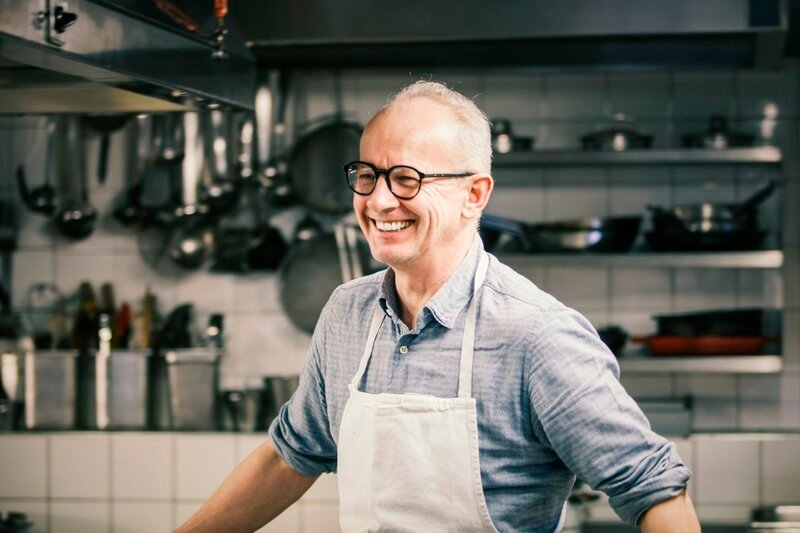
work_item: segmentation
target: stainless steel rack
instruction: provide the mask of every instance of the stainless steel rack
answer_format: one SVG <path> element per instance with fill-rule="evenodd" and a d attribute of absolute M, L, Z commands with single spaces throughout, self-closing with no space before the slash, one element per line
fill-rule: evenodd
<path fill-rule="evenodd" d="M 779 164 L 782 160 L 782 154 L 779 148 L 771 146 L 723 149 L 642 149 L 617 152 L 603 151 L 557 150 L 548 150 L 499 154 L 495 156 L 493 163 L 496 168 L 539 166 L 576 166 L 599 165 L 644 165 L 683 164 L 687 165 L 706 164 Z"/>
<path fill-rule="evenodd" d="M 734 268 L 757 269 L 777 269 L 782 267 L 784 258 L 783 250 L 761 250 L 757 251 L 728 252 L 670 253 L 647 251 L 623 253 L 540 254 L 502 253 L 497 254 L 503 262 L 513 265 L 540 266 L 565 265 L 578 266 L 656 268 Z"/>
<path fill-rule="evenodd" d="M 782 372 L 782 357 L 778 355 L 695 356 L 655 356 L 651 357 L 624 355 L 618 360 L 622 376 L 636 374 L 685 373 L 730 374 L 770 374 Z"/>

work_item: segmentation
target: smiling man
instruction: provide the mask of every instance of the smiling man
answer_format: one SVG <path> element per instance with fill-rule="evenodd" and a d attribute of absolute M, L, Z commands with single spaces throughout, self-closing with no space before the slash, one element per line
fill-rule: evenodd
<path fill-rule="evenodd" d="M 180 531 L 254 531 L 301 496 L 321 473 L 338 472 L 341 529 L 346 532 L 377 531 L 461 532 L 466 531 L 557 531 L 563 525 L 565 502 L 577 474 L 593 487 L 609 494 L 611 505 L 623 519 L 648 531 L 700 531 L 685 485 L 690 475 L 671 443 L 651 431 L 645 417 L 619 384 L 617 363 L 586 319 L 486 253 L 476 230 L 493 188 L 489 122 L 472 101 L 440 84 L 420 81 L 404 89 L 376 114 L 363 133 L 359 160 L 344 166 L 358 220 L 375 258 L 389 265 L 390 269 L 340 286 L 331 297 L 317 324 L 298 390 L 270 428 L 271 439 L 254 452 Z"/>

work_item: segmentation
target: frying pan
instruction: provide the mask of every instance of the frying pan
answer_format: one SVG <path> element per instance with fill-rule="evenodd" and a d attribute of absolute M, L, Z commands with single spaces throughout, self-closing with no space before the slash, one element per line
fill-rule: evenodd
<path fill-rule="evenodd" d="M 668 315 L 657 315 L 653 317 L 657 325 L 657 336 L 757 336 L 763 333 L 764 309 L 733 309 L 731 310 L 718 310 Z"/>
<path fill-rule="evenodd" d="M 756 355 L 761 353 L 766 344 L 775 342 L 779 339 L 771 337 L 751 336 L 722 337 L 718 336 L 679 336 L 664 336 L 632 337 L 632 341 L 646 346 L 650 355 L 667 356 L 684 356 L 693 355 L 700 356 L 723 355 Z"/>

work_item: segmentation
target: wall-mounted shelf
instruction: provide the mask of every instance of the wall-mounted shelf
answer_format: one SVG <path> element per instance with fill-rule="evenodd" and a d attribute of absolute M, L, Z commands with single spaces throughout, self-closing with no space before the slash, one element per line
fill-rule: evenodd
<path fill-rule="evenodd" d="M 498 154 L 494 157 L 493 165 L 497 168 L 538 166 L 575 166 L 598 165 L 635 165 L 680 164 L 690 165 L 701 164 L 778 164 L 783 160 L 780 148 L 769 146 L 738 148 L 720 150 L 706 149 L 644 149 L 616 152 L 565 150 L 536 151 Z"/>
<path fill-rule="evenodd" d="M 666 268 L 728 268 L 773 269 L 781 268 L 783 264 L 783 252 L 779 250 L 760 250 L 739 252 L 667 253 L 654 252 L 562 254 L 505 254 L 501 253 L 497 254 L 503 262 L 515 265 L 540 266 L 561 265 L 607 267 Z"/>
<path fill-rule="evenodd" d="M 698 373 L 721 374 L 766 374 L 779 373 L 782 369 L 782 357 L 775 355 L 738 356 L 662 356 L 654 357 L 632 356 L 623 356 L 618 360 L 622 375 L 654 373 Z"/>

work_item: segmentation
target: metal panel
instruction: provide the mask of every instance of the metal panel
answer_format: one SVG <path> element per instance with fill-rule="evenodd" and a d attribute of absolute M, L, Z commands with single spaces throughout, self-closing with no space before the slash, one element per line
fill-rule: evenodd
<path fill-rule="evenodd" d="M 48 21 L 37 18 L 37 7 L 43 11 L 50 2 L 29 2 L 18 0 L 0 0 L 0 56 L 22 64 L 145 95 L 167 100 L 185 106 L 206 106 L 209 102 L 248 109 L 252 108 L 255 80 L 254 62 L 248 50 L 233 38 L 227 44 L 227 57 L 220 60 L 212 58 L 214 48 L 211 41 L 171 30 L 120 10 L 87 0 L 70 0 L 68 10 L 78 15 L 76 23 L 57 36 L 64 43 L 60 47 L 47 40 Z"/>

